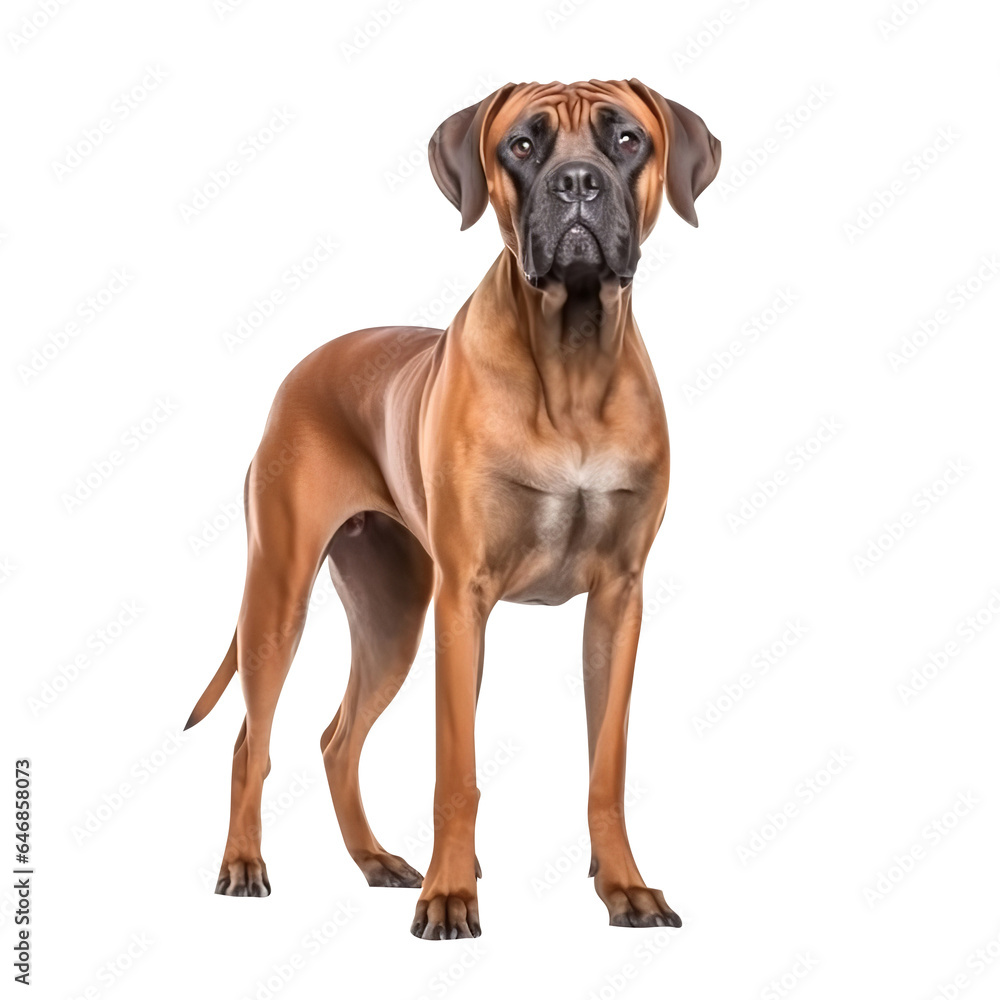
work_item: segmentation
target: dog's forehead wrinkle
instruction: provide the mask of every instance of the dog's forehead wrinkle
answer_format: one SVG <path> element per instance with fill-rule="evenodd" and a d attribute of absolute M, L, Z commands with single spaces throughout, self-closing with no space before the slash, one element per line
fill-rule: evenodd
<path fill-rule="evenodd" d="M 517 116 L 540 111 L 547 113 L 558 128 L 574 131 L 584 127 L 605 111 L 628 115 L 636 100 L 634 92 L 630 86 L 622 81 L 591 81 L 568 84 L 556 83 L 545 84 L 531 83 L 515 85 L 507 101 L 508 111 Z"/>

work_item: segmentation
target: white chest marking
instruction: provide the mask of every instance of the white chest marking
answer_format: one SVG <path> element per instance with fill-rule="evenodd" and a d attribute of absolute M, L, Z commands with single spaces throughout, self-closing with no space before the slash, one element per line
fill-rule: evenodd
<path fill-rule="evenodd" d="M 536 526 L 541 536 L 555 540 L 568 532 L 574 523 L 583 518 L 589 523 L 600 523 L 612 512 L 614 502 L 612 496 L 615 491 L 629 489 L 632 483 L 627 465 L 615 456 L 605 454 L 581 459 L 578 455 L 538 465 L 522 481 L 541 493 L 536 515 Z"/>

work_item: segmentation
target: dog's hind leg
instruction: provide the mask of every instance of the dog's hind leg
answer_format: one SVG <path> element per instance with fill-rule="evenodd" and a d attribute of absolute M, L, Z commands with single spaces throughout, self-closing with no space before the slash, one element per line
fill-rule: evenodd
<path fill-rule="evenodd" d="M 349 520 L 337 533 L 329 549 L 331 575 L 347 612 L 353 648 L 350 675 L 342 704 L 320 741 L 333 802 L 347 849 L 371 886 L 419 887 L 423 876 L 399 856 L 388 853 L 374 836 L 366 818 L 359 787 L 359 761 L 366 734 L 403 684 L 418 648 L 424 620 L 433 589 L 433 562 L 410 531 L 385 515 L 369 511 Z"/>
<path fill-rule="evenodd" d="M 234 752 L 230 826 L 216 893 L 237 896 L 268 896 L 271 888 L 261 854 L 261 801 L 263 782 L 270 768 L 269 741 L 276 703 L 302 632 L 310 592 L 330 540 L 339 525 L 352 513 L 351 481 L 344 482 L 343 463 L 325 449 L 310 444 L 308 437 L 296 438 L 271 425 L 251 466 L 248 497 L 248 559 L 245 589 L 237 627 L 237 667 L 246 706 L 246 716 Z"/>

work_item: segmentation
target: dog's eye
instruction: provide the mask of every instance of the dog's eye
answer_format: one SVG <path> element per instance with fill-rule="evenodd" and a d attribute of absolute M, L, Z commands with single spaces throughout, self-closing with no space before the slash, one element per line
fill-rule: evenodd
<path fill-rule="evenodd" d="M 620 135 L 618 139 L 619 148 L 627 152 L 632 153 L 638 150 L 640 143 L 639 137 L 635 132 L 629 131 L 623 131 Z"/>
<path fill-rule="evenodd" d="M 513 141 L 511 145 L 511 150 L 516 158 L 523 160 L 530 156 L 533 150 L 532 144 L 529 139 L 522 137 Z"/>

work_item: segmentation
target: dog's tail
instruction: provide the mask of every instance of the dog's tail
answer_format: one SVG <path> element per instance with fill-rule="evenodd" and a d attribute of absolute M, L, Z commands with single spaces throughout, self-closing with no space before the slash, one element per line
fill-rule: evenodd
<path fill-rule="evenodd" d="M 203 719 L 216 704 L 237 671 L 237 637 L 235 631 L 231 644 L 219 668 L 195 706 L 184 728 L 189 729 Z"/>
<path fill-rule="evenodd" d="M 234 630 L 232 642 L 220 666 L 195 706 L 184 728 L 185 731 L 200 722 L 214 707 L 237 671 L 238 658 L 237 651 L 237 634 Z M 249 511 L 249 480 L 252 463 L 245 476 L 243 496 L 243 508 L 245 512 Z"/>

